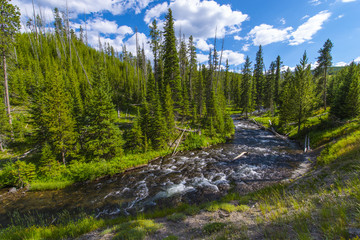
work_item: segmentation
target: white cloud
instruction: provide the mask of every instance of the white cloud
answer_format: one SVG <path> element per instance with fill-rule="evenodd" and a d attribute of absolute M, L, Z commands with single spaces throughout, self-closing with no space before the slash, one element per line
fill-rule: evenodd
<path fill-rule="evenodd" d="M 235 51 L 229 50 L 224 50 L 223 53 L 222 57 L 222 61 L 224 64 L 227 58 L 229 62 L 229 65 L 234 65 L 236 66 L 241 64 L 245 62 L 245 55 L 241 53 Z M 208 61 L 209 55 L 203 54 L 199 53 L 201 54 L 197 54 L 197 59 L 199 63 L 207 63 Z M 219 54 L 220 56 L 220 51 Z"/>
<path fill-rule="evenodd" d="M 92 19 L 89 21 L 87 21 L 87 27 L 89 31 L 94 31 L 105 34 L 110 34 L 117 33 L 118 29 L 118 26 L 116 22 L 107 20 L 106 19 L 96 18 L 97 19 Z"/>
<path fill-rule="evenodd" d="M 286 20 L 283 18 L 281 18 L 280 21 L 280 23 L 284 25 L 285 23 L 286 25 Z"/>
<path fill-rule="evenodd" d="M 317 33 L 322 27 L 323 23 L 327 20 L 328 20 L 331 15 L 331 13 L 327 11 L 321 11 L 321 12 L 314 16 L 310 18 L 303 24 L 298 27 L 296 31 L 294 31 L 291 35 L 292 39 L 290 39 L 290 45 L 298 45 L 303 43 L 312 39 L 313 35 Z"/>
<path fill-rule="evenodd" d="M 246 44 L 242 47 L 242 51 L 247 52 L 249 50 L 250 44 Z"/>
<path fill-rule="evenodd" d="M 302 17 L 301 20 L 302 20 L 306 19 L 310 17 L 309 15 L 306 15 Z"/>
<path fill-rule="evenodd" d="M 354 62 L 360 63 L 360 56 L 355 59 L 354 58 Z"/>
<path fill-rule="evenodd" d="M 291 72 L 294 72 L 296 67 L 292 67 L 284 65 L 281 67 L 281 71 L 284 72 L 288 70 L 289 68 Z"/>
<path fill-rule="evenodd" d="M 196 42 L 196 48 L 202 51 L 209 51 L 210 47 L 212 50 L 214 47 L 214 45 L 210 44 L 208 44 L 205 40 L 201 39 L 198 39 Z"/>
<path fill-rule="evenodd" d="M 208 55 L 199 53 L 198 55 L 197 53 L 197 59 L 199 63 L 204 63 L 208 61 L 208 57 L 210 57 Z"/>
<path fill-rule="evenodd" d="M 222 58 L 224 62 L 228 59 L 230 65 L 239 65 L 245 62 L 245 55 L 241 53 L 230 50 L 225 50 L 224 49 Z"/>
<path fill-rule="evenodd" d="M 339 62 L 334 65 L 337 67 L 342 67 L 347 65 L 347 63 L 345 62 Z"/>
<path fill-rule="evenodd" d="M 344 17 L 344 15 L 340 15 L 336 17 L 336 20 L 340 19 Z"/>
<path fill-rule="evenodd" d="M 144 21 L 148 24 L 155 18 L 156 18 L 160 17 L 163 13 L 167 12 L 168 8 L 169 7 L 167 2 L 165 2 L 161 4 L 158 4 L 154 7 L 150 9 L 147 10 L 144 19 Z"/>
<path fill-rule="evenodd" d="M 357 0 L 342 0 L 343 3 L 354 2 Z"/>
<path fill-rule="evenodd" d="M 309 3 L 314 6 L 320 5 L 321 3 L 321 1 L 319 0 L 310 0 Z"/>
<path fill-rule="evenodd" d="M 232 34 L 240 31 L 241 23 L 248 19 L 248 15 L 244 14 L 239 11 L 233 11 L 230 5 L 222 5 L 212 0 L 208 1 L 206 0 L 202 1 L 198 0 L 172 0 L 169 6 L 172 9 L 175 22 L 175 27 L 177 32 L 181 27 L 181 31 L 187 36 L 191 35 L 195 38 L 200 39 L 198 38 L 206 39 L 214 37 L 216 28 L 217 28 L 217 37 L 221 38 L 225 36 L 225 34 Z M 163 6 L 156 5 L 155 8 L 159 9 L 159 13 L 157 13 L 151 9 L 148 11 L 144 21 L 149 22 L 154 18 L 159 17 L 163 10 Z"/>
<path fill-rule="evenodd" d="M 239 36 L 235 35 L 234 38 L 234 40 L 239 40 L 237 41 L 243 40 L 243 38 Z"/>
<path fill-rule="evenodd" d="M 284 41 L 288 39 L 289 37 L 289 33 L 292 29 L 292 27 L 290 27 L 283 29 L 277 29 L 270 25 L 264 24 L 259 25 L 261 26 L 256 26 L 250 31 L 248 35 L 252 40 L 254 45 L 258 46 L 261 45 L 265 46 L 271 43 Z"/>

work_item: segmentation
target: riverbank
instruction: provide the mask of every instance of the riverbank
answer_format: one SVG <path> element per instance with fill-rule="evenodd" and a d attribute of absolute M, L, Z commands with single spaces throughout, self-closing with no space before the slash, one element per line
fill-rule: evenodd
<path fill-rule="evenodd" d="M 47 177 L 40 177 L 35 174 L 35 168 L 31 173 L 27 173 L 28 165 L 21 164 L 17 165 L 15 161 L 11 161 L 8 165 L 5 164 L 0 171 L 0 188 L 17 182 L 21 185 L 19 191 L 35 191 L 58 190 L 68 187 L 76 183 L 90 180 L 91 181 L 104 177 L 120 174 L 135 169 L 146 166 L 153 161 L 157 159 L 173 155 L 179 152 L 205 148 L 221 143 L 225 142 L 227 138 L 217 137 L 210 138 L 204 135 L 196 137 L 192 137 L 176 147 L 154 151 L 149 151 L 142 153 L 129 154 L 106 161 L 96 161 L 90 162 L 74 161 L 66 167 L 60 166 L 58 171 Z M 16 175 L 16 172 L 26 172 L 25 174 Z"/>
<path fill-rule="evenodd" d="M 86 217 L 57 225 L 25 227 L 13 227 L 0 231 L 0 237 L 6 239 L 28 239 L 34 235 L 33 239 L 60 239 L 64 238 L 95 239 L 131 239 L 155 239 L 290 239 L 338 239 L 342 237 L 346 239 L 354 237 L 359 232 L 360 224 L 359 206 L 360 202 L 360 183 L 358 177 L 360 173 L 360 143 L 359 122 L 353 121 L 329 128 L 317 124 L 312 126 L 312 136 L 319 136 L 313 139 L 311 146 L 313 150 L 311 154 L 317 157 L 310 172 L 291 181 L 279 183 L 245 195 L 241 195 L 234 190 L 220 200 L 203 204 L 198 206 L 182 204 L 174 208 L 158 210 L 133 217 L 126 218 L 122 217 L 108 220 Z M 329 127 L 330 123 L 323 121 L 322 123 Z"/>

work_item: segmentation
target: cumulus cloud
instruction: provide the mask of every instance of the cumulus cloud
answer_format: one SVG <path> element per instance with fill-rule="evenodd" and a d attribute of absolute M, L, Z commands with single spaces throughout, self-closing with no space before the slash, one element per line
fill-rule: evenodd
<path fill-rule="evenodd" d="M 167 12 L 167 11 L 169 7 L 167 2 L 165 2 L 161 4 L 158 4 L 154 7 L 150 9 L 147 10 L 144 19 L 144 21 L 148 24 L 155 18 L 159 18 L 163 13 Z"/>
<path fill-rule="evenodd" d="M 270 25 L 264 24 L 260 24 L 262 25 L 256 26 L 250 31 L 248 35 L 252 40 L 254 45 L 259 46 L 259 45 L 263 45 L 264 46 L 275 42 L 279 42 L 287 40 L 290 36 L 289 37 L 289 32 L 294 28 L 290 27 L 283 29 L 277 29 Z"/>
<path fill-rule="evenodd" d="M 285 25 L 286 24 L 286 20 L 283 18 L 281 18 L 280 21 L 281 24 Z"/>
<path fill-rule="evenodd" d="M 246 44 L 242 47 L 242 51 L 247 52 L 249 50 L 250 44 Z"/>
<path fill-rule="evenodd" d="M 355 59 L 354 58 L 354 62 L 360 63 L 360 56 Z"/>
<path fill-rule="evenodd" d="M 215 47 L 213 46 L 215 45 L 209 44 L 203 39 L 197 39 L 196 42 L 196 48 L 201 50 L 202 51 L 209 51 L 210 47 L 212 49 Z"/>
<path fill-rule="evenodd" d="M 223 57 L 224 63 L 227 58 L 228 60 L 230 65 L 239 65 L 245 62 L 245 55 L 241 53 L 235 51 L 229 50 L 224 50 L 223 53 Z"/>
<path fill-rule="evenodd" d="M 192 0 L 172 0 L 168 7 L 172 9 L 175 22 L 176 31 L 181 30 L 185 35 L 190 36 L 191 34 L 194 38 L 201 39 L 199 38 L 206 39 L 214 37 L 216 28 L 217 30 L 216 34 L 220 38 L 224 37 L 227 34 L 232 34 L 241 31 L 241 23 L 248 19 L 248 15 L 244 14 L 239 11 L 233 11 L 230 5 L 222 5 L 212 0 L 208 1 Z M 152 9 L 148 10 L 144 20 L 148 23 L 154 18 L 156 18 L 167 11 L 165 8 L 166 4 L 159 4 L 154 7 L 157 11 Z"/>
<path fill-rule="evenodd" d="M 197 61 L 200 63 L 204 63 L 208 61 L 208 58 L 209 56 L 205 54 L 200 53 L 198 54 L 197 55 Z"/>
<path fill-rule="evenodd" d="M 340 19 L 344 17 L 344 15 L 340 15 L 336 17 L 336 20 Z"/>
<path fill-rule="evenodd" d="M 334 65 L 337 67 L 342 67 L 347 65 L 347 63 L 345 62 L 339 62 Z"/>
<path fill-rule="evenodd" d="M 313 35 L 317 33 L 322 27 L 323 23 L 327 20 L 328 20 L 331 15 L 331 13 L 327 11 L 321 11 L 321 12 L 314 16 L 310 18 L 303 24 L 298 27 L 296 31 L 295 31 L 291 34 L 290 45 L 298 45 L 304 43 L 304 42 L 312 39 Z"/>
<path fill-rule="evenodd" d="M 241 53 L 235 51 L 229 50 L 224 50 L 223 53 L 222 58 L 222 62 L 225 62 L 227 58 L 229 62 L 229 65 L 233 65 L 237 66 L 245 62 L 245 55 Z M 201 54 L 197 54 L 197 59 L 199 63 L 207 63 L 209 55 L 204 54 L 200 53 Z"/>
<path fill-rule="evenodd" d="M 357 0 L 342 0 L 343 3 L 354 2 Z"/>
<path fill-rule="evenodd" d="M 235 35 L 234 38 L 234 40 L 239 40 L 237 41 L 243 40 L 243 38 L 239 36 Z"/>

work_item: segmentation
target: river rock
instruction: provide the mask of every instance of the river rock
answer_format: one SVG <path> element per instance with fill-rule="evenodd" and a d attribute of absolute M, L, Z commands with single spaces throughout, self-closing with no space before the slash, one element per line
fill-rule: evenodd
<path fill-rule="evenodd" d="M 10 188 L 8 192 L 11 193 L 16 193 L 17 191 L 18 190 L 14 187 Z"/>

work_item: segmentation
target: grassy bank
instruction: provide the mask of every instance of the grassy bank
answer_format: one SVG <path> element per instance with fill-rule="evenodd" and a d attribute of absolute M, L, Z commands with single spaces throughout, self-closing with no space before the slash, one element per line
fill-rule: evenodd
<path fill-rule="evenodd" d="M 353 119 L 342 123 L 334 122 L 327 118 L 327 114 L 321 113 L 314 116 L 308 123 L 302 132 L 289 134 L 293 138 L 301 140 L 306 134 L 310 135 L 312 148 L 319 153 L 313 164 L 313 168 L 305 175 L 290 182 L 277 184 L 246 195 L 240 195 L 234 190 L 218 201 L 206 203 L 200 206 L 181 204 L 176 208 L 158 209 L 135 217 L 127 218 L 121 217 L 109 220 L 97 219 L 87 216 L 75 221 L 54 225 L 23 227 L 19 226 L 0 230 L 0 238 L 11 239 L 51 239 L 74 238 L 88 232 L 92 232 L 100 237 L 107 235 L 117 239 L 144 239 L 148 236 L 159 237 L 161 232 L 166 232 L 167 236 L 159 239 L 178 239 L 180 230 L 184 228 L 190 238 L 197 239 L 342 239 L 356 239 L 355 233 L 360 227 L 360 154 L 360 123 L 358 119 Z M 206 225 L 189 225 L 194 219 L 206 219 Z M 163 226 L 164 222 L 175 223 L 179 231 L 173 231 L 167 226 Z M 256 118 L 257 122 L 267 123 L 269 117 L 265 116 Z M 283 133 L 297 126 L 290 126 L 284 130 L 277 130 Z M 276 123 L 276 119 L 271 121 Z"/>

